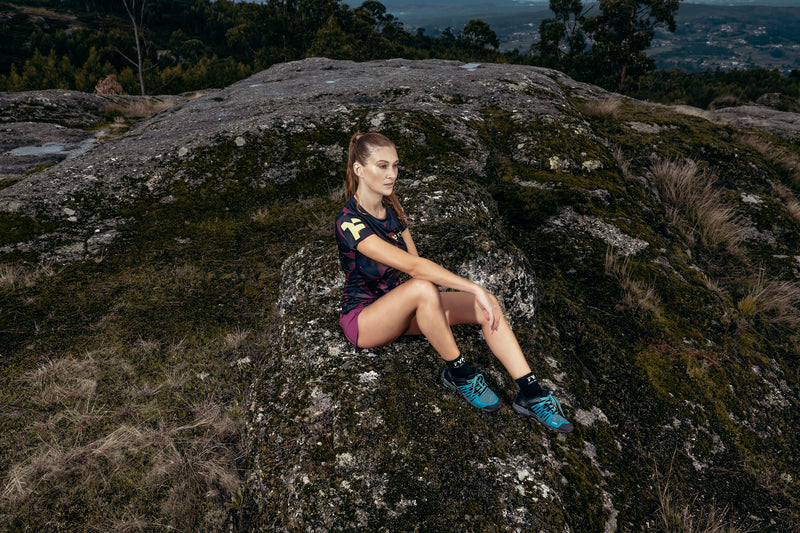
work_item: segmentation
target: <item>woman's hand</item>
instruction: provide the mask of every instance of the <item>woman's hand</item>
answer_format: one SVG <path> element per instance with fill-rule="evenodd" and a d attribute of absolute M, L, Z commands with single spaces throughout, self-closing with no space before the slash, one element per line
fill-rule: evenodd
<path fill-rule="evenodd" d="M 495 296 L 494 296 L 478 285 L 477 290 L 474 292 L 475 300 L 477 304 L 483 313 L 490 326 L 490 332 L 493 333 L 498 329 L 501 315 L 501 311 L 498 301 Z"/>

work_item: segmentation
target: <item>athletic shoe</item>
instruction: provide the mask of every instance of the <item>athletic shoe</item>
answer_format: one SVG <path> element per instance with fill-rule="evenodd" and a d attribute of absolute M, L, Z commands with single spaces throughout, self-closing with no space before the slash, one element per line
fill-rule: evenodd
<path fill-rule="evenodd" d="M 478 408 L 486 412 L 493 412 L 497 410 L 501 407 L 501 402 L 495 394 L 486 383 L 482 374 L 476 372 L 467 378 L 461 379 L 452 377 L 447 366 L 442 373 L 441 377 L 444 384 L 450 389 L 461 393 L 465 400 L 473 406 Z"/>
<path fill-rule="evenodd" d="M 514 411 L 522 415 L 532 417 L 550 429 L 560 433 L 569 433 L 574 429 L 573 425 L 564 418 L 562 409 L 557 399 L 553 395 L 551 391 L 546 396 L 529 399 L 518 394 L 513 402 L 512 407 Z"/>

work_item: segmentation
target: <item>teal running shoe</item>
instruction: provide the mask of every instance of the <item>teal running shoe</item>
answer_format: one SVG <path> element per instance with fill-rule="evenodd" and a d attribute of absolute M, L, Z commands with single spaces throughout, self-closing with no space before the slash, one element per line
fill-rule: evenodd
<path fill-rule="evenodd" d="M 553 395 L 551 391 L 546 396 L 529 399 L 518 394 L 513 402 L 512 407 L 514 411 L 524 416 L 529 416 L 534 418 L 548 428 L 559 433 L 569 433 L 575 428 L 571 423 L 564 418 L 562 409 L 557 399 Z"/>
<path fill-rule="evenodd" d="M 469 404 L 486 412 L 493 412 L 497 410 L 501 407 L 501 402 L 492 390 L 488 386 L 482 374 L 476 372 L 468 378 L 463 379 L 453 378 L 449 372 L 449 368 L 445 368 L 441 376 L 443 382 L 449 389 L 459 392 Z"/>

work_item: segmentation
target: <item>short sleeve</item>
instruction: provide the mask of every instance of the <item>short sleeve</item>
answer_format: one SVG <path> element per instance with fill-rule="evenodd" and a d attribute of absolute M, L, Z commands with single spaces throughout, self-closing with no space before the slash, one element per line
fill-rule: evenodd
<path fill-rule="evenodd" d="M 340 242 L 346 244 L 347 248 L 355 250 L 358 243 L 366 237 L 375 233 L 357 214 L 347 213 L 343 213 L 336 219 L 337 229 L 337 236 Z"/>

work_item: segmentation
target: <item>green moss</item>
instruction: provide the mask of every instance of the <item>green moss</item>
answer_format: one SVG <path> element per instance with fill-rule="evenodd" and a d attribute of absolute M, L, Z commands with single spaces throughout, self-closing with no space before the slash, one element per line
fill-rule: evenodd
<path fill-rule="evenodd" d="M 4 212 L 0 214 L 0 245 L 13 244 L 30 240 L 36 236 L 45 233 L 50 232 L 60 227 L 59 223 L 42 218 L 37 218 L 21 215 L 14 213 Z"/>

